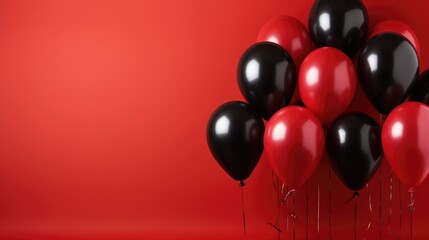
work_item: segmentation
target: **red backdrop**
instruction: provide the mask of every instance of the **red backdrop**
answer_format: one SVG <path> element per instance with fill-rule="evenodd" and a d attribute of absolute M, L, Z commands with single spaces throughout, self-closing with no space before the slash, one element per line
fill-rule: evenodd
<path fill-rule="evenodd" d="M 241 206 L 239 187 L 221 169 L 209 154 L 205 139 L 205 128 L 210 113 L 222 102 L 242 99 L 235 80 L 236 64 L 242 52 L 254 42 L 258 30 L 269 18 L 283 14 L 295 16 L 306 24 L 312 0 L 239 0 L 202 1 L 198 0 L 122 1 L 6 1 L 0 1 L 0 239 L 240 239 L 242 235 Z M 319 237 L 326 240 L 330 231 L 333 239 L 353 238 L 353 203 L 344 203 L 351 194 L 332 174 L 331 225 L 329 229 L 328 166 L 324 163 L 309 181 L 309 239 L 317 239 L 317 183 L 320 179 L 321 200 Z M 254 173 L 247 182 L 245 197 L 249 239 L 277 239 L 276 231 L 266 223 L 274 220 L 277 212 L 276 193 L 273 188 L 270 166 L 262 158 Z M 385 19 L 393 18 L 404 21 L 413 27 L 421 41 L 423 70 L 428 66 L 429 34 L 427 30 L 427 12 L 429 2 L 417 0 L 366 0 L 371 25 Z M 392 217 L 389 225 L 389 168 L 385 162 L 383 166 L 382 221 L 383 239 L 393 239 L 388 229 L 408 237 L 409 231 L 408 196 L 404 186 L 400 195 L 397 179 L 394 178 Z M 358 206 L 358 233 L 361 240 L 364 236 L 370 219 L 369 239 L 379 239 L 379 174 L 369 185 L 373 211 L 371 215 L 368 204 L 368 191 L 363 189 Z M 427 239 L 429 182 L 425 181 L 416 191 L 417 207 L 414 216 L 415 239 Z M 307 230 L 306 186 L 297 191 L 297 239 L 305 239 Z M 292 226 L 286 227 L 286 206 L 283 206 L 281 223 L 283 239 L 292 234 Z M 357 99 L 352 108 L 368 108 L 363 99 Z M 400 196 L 403 204 L 402 227 L 399 226 Z"/>

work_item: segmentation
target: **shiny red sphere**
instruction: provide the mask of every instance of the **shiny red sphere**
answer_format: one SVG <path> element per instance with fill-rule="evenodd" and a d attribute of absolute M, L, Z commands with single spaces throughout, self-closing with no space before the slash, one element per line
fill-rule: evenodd
<path fill-rule="evenodd" d="M 415 102 L 410 102 L 399 105 L 391 112 L 384 123 L 382 130 L 382 143 L 385 156 L 394 171 L 403 184 L 414 187 L 420 184 L 429 174 L 429 149 L 428 145 L 429 141 L 429 107 L 421 103 Z"/>
<path fill-rule="evenodd" d="M 286 186 L 290 188 L 295 189 L 304 184 L 311 175 L 322 157 L 324 150 L 324 131 L 317 117 L 311 112 L 303 107 L 293 106 L 288 106 L 278 111 L 268 122 L 266 126 L 266 130 L 264 136 L 264 143 L 265 155 L 274 171 Z"/>
<path fill-rule="evenodd" d="M 289 16 L 281 16 L 272 19 L 267 22 L 260 30 L 257 37 L 257 42 L 267 41 L 272 42 L 278 44 L 284 48 L 291 56 L 293 58 L 294 62 L 298 70 L 300 65 L 303 60 L 312 49 L 312 44 L 311 39 L 307 30 L 303 24 L 297 19 L 293 17 Z"/>
<path fill-rule="evenodd" d="M 353 63 L 347 55 L 336 48 L 329 47 L 325 47 L 314 50 L 304 60 L 301 66 L 298 79 L 298 87 L 301 98 L 306 107 L 316 115 L 324 125 L 328 125 L 347 109 L 353 98 L 356 89 L 357 81 L 356 72 Z"/>

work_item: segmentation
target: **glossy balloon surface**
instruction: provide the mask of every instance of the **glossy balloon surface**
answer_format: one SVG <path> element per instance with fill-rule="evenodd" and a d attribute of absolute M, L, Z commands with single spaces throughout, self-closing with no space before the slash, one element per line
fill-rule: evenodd
<path fill-rule="evenodd" d="M 346 110 L 353 98 L 356 88 L 357 82 L 357 78 L 354 66 L 351 60 L 342 52 L 336 48 L 328 47 L 323 47 L 315 50 L 306 57 L 303 62 L 299 74 L 298 85 L 301 98 L 306 107 L 314 113 L 320 120 L 322 124 L 327 125 Z"/>
<path fill-rule="evenodd" d="M 401 181 L 403 183 L 408 186 L 415 187 L 425 180 L 429 173 L 429 107 L 421 103 L 415 102 L 409 102 L 400 105 L 391 112 L 384 123 L 382 133 L 382 143 L 385 156 L 395 173 Z"/>
<path fill-rule="evenodd" d="M 281 17 L 276 17 L 268 21 L 260 30 L 257 37 L 257 42 L 269 41 L 280 45 L 290 54 L 294 61 L 295 65 L 299 68 L 300 64 L 307 54 L 311 51 L 312 47 L 311 39 L 307 30 L 303 24 L 297 19 L 293 17 L 289 16 L 279 16 Z"/>
<path fill-rule="evenodd" d="M 363 188 L 373 176 L 381 164 L 382 158 L 381 129 L 377 123 L 370 117 L 362 113 L 347 113 L 338 118 L 331 126 L 327 132 L 326 141 L 326 147 L 332 168 L 341 181 L 351 190 L 357 191 Z"/>
<path fill-rule="evenodd" d="M 371 38 L 363 47 L 358 60 L 358 74 L 361 85 L 367 97 L 375 107 L 379 113 L 387 114 L 397 106 L 406 100 L 417 79 L 419 72 L 419 63 L 417 54 L 413 46 L 407 39 L 400 35 L 392 33 L 384 33 Z"/>
<path fill-rule="evenodd" d="M 288 106 L 279 111 L 268 121 L 266 130 L 264 136 L 264 140 L 265 154 L 274 171 L 287 187 L 295 189 L 304 184 L 313 172 L 322 157 L 324 149 L 324 134 L 323 129 L 319 121 L 313 113 L 303 107 L 293 106 Z"/>
<path fill-rule="evenodd" d="M 369 39 L 379 34 L 384 33 L 388 33 L 388 32 L 400 34 L 409 40 L 415 48 L 418 55 L 420 57 L 421 52 L 420 47 L 420 43 L 416 34 L 412 28 L 408 25 L 400 21 L 396 20 L 388 20 L 381 22 L 372 27 L 371 28 L 369 33 L 368 38 Z"/>
<path fill-rule="evenodd" d="M 316 0 L 311 10 L 309 20 L 308 27 L 310 35 L 317 47 L 331 46 L 339 49 L 346 53 L 350 57 L 354 56 L 361 46 L 366 37 L 368 30 L 368 17 L 366 9 L 361 0 Z"/>
<path fill-rule="evenodd" d="M 412 90 L 410 97 L 410 101 L 415 101 L 423 103 L 427 105 L 429 105 L 429 70 L 425 70 L 420 76 Z"/>
<path fill-rule="evenodd" d="M 255 107 L 262 117 L 267 120 L 276 112 L 290 102 L 297 84 L 297 74 L 294 62 L 288 53 L 280 46 L 274 43 L 266 42 L 258 43 L 250 47 L 243 55 L 239 61 L 237 75 L 238 84 L 243 95 L 248 102 Z"/>
<path fill-rule="evenodd" d="M 257 164 L 263 151 L 263 136 L 265 127 L 263 121 L 252 107 L 245 103 L 241 102 L 229 102 L 222 105 L 214 111 L 209 120 L 206 134 L 207 142 L 212 154 L 221 167 L 235 180 L 244 180 L 248 178 Z"/>

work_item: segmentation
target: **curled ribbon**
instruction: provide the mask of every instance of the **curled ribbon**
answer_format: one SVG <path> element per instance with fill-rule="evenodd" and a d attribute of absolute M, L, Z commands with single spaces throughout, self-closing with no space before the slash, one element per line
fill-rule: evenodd
<path fill-rule="evenodd" d="M 415 209 L 415 200 L 414 198 L 415 190 L 412 186 L 408 191 L 409 194 L 410 192 L 410 202 L 408 208 L 409 212 L 412 213 Z"/>
<path fill-rule="evenodd" d="M 281 202 L 281 205 L 283 205 L 287 200 L 292 193 L 295 197 L 296 190 L 294 189 L 292 189 L 288 191 Z M 296 219 L 295 210 L 293 210 L 293 212 L 288 211 L 288 213 L 292 218 L 293 219 L 295 220 Z M 284 189 L 284 184 L 282 187 L 282 193 Z"/>
<path fill-rule="evenodd" d="M 290 189 L 292 190 L 289 190 L 281 202 L 281 205 L 283 205 L 287 200 L 290 195 L 291 194 L 295 194 L 296 190 L 294 189 Z"/>
<path fill-rule="evenodd" d="M 292 218 L 293 222 L 293 239 L 295 239 L 295 222 L 296 218 L 295 209 L 295 196 L 296 190 L 294 189 L 292 189 L 288 191 L 281 202 L 281 206 L 282 205 L 286 202 L 286 208 L 288 209 L 288 203 L 287 201 L 290 195 L 294 195 L 293 208 L 292 212 L 291 212 L 288 210 L 288 215 Z M 287 218 L 286 227 L 288 231 L 289 228 L 289 218 Z M 282 188 L 282 195 L 284 194 L 284 190 L 285 186 L 283 183 Z"/>

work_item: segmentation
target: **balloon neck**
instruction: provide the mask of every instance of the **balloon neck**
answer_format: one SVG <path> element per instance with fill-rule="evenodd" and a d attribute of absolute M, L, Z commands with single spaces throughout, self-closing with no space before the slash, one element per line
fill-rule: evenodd
<path fill-rule="evenodd" d="M 240 187 L 244 187 L 245 185 L 244 181 L 242 180 L 240 181 L 238 186 Z"/>

